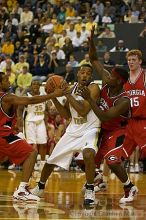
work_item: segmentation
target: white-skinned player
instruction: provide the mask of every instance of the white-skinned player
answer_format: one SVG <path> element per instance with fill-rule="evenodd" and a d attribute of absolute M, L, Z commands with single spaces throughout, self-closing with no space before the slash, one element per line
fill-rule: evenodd
<path fill-rule="evenodd" d="M 55 165 L 59 166 L 67 170 L 68 170 L 73 156 L 76 152 L 82 152 L 85 164 L 85 170 L 87 183 L 84 198 L 84 205 L 90 205 L 95 203 L 94 181 L 95 169 L 95 164 L 94 160 L 97 149 L 97 143 L 100 125 L 100 121 L 99 120 L 91 109 L 89 103 L 80 96 L 79 91 L 80 87 L 87 85 L 91 93 L 92 98 L 96 100 L 99 98 L 100 90 L 97 84 L 91 83 L 92 75 L 92 67 L 88 64 L 80 67 L 80 68 L 77 74 L 78 79 L 78 83 L 76 83 L 72 89 L 64 92 L 67 99 L 65 106 L 60 104 L 57 99 L 53 99 L 54 104 L 61 115 L 67 119 L 71 118 L 71 121 L 65 133 L 59 141 L 55 147 L 51 155 L 48 159 L 42 171 L 40 180 L 38 184 L 32 191 L 33 194 L 41 196 L 45 187 L 45 183 L 52 172 Z"/>

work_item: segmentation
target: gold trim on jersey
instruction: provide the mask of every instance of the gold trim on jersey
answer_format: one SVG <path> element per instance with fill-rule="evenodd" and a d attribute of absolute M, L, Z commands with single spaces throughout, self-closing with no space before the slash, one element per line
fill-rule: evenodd
<path fill-rule="evenodd" d="M 35 115 L 44 115 L 44 112 L 34 112 Z"/>
<path fill-rule="evenodd" d="M 73 120 L 74 118 L 74 123 L 79 125 L 82 124 L 87 123 L 87 115 L 86 117 L 76 118 L 74 116 Z"/>

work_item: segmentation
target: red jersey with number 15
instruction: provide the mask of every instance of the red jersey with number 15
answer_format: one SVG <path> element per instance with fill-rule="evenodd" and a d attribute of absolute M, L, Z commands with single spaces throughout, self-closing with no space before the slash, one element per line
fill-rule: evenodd
<path fill-rule="evenodd" d="M 142 69 L 142 70 L 137 78 L 133 84 L 130 80 L 130 78 L 124 86 L 124 88 L 127 92 L 129 96 L 131 103 L 131 117 L 134 118 L 142 118 L 140 119 L 146 118 L 146 71 Z"/>
<path fill-rule="evenodd" d="M 108 110 L 112 107 L 115 106 L 116 102 L 121 98 L 126 97 L 124 98 L 129 98 L 126 92 L 124 91 L 116 96 L 111 97 L 110 95 L 109 97 L 109 90 L 107 86 L 108 85 L 106 85 L 102 87 L 100 97 L 101 95 L 99 106 L 102 110 L 106 112 Z M 101 124 L 103 129 L 109 131 L 113 131 L 126 126 L 129 115 L 129 113 L 128 111 L 124 117 L 124 115 L 120 115 L 120 116 L 110 120 L 106 122 L 102 122 L 102 124 Z"/>
<path fill-rule="evenodd" d="M 9 135 L 14 133 L 14 127 L 16 123 L 16 116 L 14 111 L 12 109 L 11 115 L 13 116 L 6 115 L 8 114 L 4 112 L 2 105 L 2 98 L 7 95 L 7 93 L 1 92 L 0 93 L 0 137 L 4 137 L 9 136 Z"/>

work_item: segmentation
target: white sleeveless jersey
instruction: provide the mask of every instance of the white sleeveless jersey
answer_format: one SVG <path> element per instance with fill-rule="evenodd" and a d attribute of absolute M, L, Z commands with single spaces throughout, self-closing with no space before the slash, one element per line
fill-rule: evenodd
<path fill-rule="evenodd" d="M 68 127 L 67 128 L 66 132 L 69 132 L 70 134 L 71 135 L 80 136 L 84 134 L 85 134 L 86 131 L 89 131 L 94 128 L 100 128 L 101 123 L 99 119 L 97 117 L 93 111 L 94 110 L 90 110 L 88 114 L 84 117 L 80 116 L 76 110 L 70 105 L 69 104 L 71 114 L 71 118 L 72 118 L 70 123 Z M 78 82 L 74 87 L 73 91 L 72 92 L 72 96 L 77 100 L 85 100 L 81 96 L 77 94 L 76 89 L 77 91 Z"/>
<path fill-rule="evenodd" d="M 30 104 L 25 107 L 24 113 L 25 121 L 35 122 L 37 121 L 44 120 L 46 105 L 46 102 L 41 102 L 43 103 L 34 104 Z M 28 98 L 29 97 L 31 97 L 33 96 L 29 93 L 27 93 Z"/>

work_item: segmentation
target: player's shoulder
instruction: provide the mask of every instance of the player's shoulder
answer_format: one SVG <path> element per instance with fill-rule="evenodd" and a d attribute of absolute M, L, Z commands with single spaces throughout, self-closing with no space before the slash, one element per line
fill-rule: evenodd
<path fill-rule="evenodd" d="M 95 89 L 95 88 L 99 89 L 99 85 L 97 83 L 93 82 L 91 82 L 88 86 L 89 89 Z"/>

